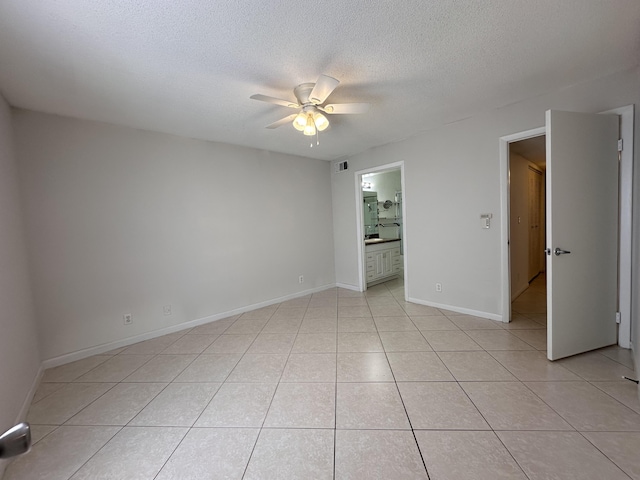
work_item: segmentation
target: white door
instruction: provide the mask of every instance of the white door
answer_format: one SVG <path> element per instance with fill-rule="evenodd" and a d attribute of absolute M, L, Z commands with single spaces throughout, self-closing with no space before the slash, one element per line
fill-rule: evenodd
<path fill-rule="evenodd" d="M 614 115 L 601 115 L 554 111 L 546 111 L 547 185 L 547 283 L 548 359 L 554 360 L 616 343 L 617 272 L 618 218 L 618 117 Z"/>

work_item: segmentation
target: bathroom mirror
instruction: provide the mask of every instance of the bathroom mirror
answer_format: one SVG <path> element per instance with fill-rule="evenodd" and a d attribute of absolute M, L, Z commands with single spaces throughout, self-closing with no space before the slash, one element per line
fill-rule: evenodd
<path fill-rule="evenodd" d="M 369 191 L 363 191 L 363 208 L 364 230 L 365 238 L 371 238 L 372 235 L 378 235 L 379 232 L 378 227 L 378 205 L 377 192 Z"/>

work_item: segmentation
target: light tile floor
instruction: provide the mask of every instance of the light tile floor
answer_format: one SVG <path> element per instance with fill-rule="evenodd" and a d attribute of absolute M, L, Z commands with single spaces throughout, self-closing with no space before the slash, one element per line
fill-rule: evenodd
<path fill-rule="evenodd" d="M 9 465 L 5 479 L 203 479 L 226 478 L 267 479 L 379 478 L 484 479 L 640 479 L 640 405 L 634 383 L 621 380 L 621 375 L 634 376 L 630 351 L 612 347 L 552 363 L 546 360 L 544 278 L 539 279 L 513 303 L 513 323 L 506 324 L 405 302 L 402 281 L 396 280 L 371 288 L 365 294 L 339 289 L 332 289 L 47 370 L 27 417 L 33 426 L 34 449 Z"/>

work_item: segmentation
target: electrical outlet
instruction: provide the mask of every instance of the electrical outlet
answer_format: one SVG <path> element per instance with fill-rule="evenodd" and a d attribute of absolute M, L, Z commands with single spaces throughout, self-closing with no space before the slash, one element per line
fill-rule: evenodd
<path fill-rule="evenodd" d="M 442 284 L 440 283 L 436 283 L 435 288 L 436 292 L 442 292 Z"/>
<path fill-rule="evenodd" d="M 124 325 L 129 325 L 133 323 L 132 314 L 124 314 L 123 317 L 123 321 Z"/>
<path fill-rule="evenodd" d="M 305 276 L 301 275 L 299 277 L 299 284 L 305 283 L 304 282 L 304 277 Z"/>
<path fill-rule="evenodd" d="M 171 305 L 165 305 L 163 308 L 163 312 L 165 316 L 169 316 L 172 315 L 172 309 Z"/>

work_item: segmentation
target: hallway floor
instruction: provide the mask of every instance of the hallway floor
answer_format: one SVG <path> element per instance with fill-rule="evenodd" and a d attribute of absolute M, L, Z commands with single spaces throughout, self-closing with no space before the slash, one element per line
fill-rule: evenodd
<path fill-rule="evenodd" d="M 508 324 L 404 302 L 403 282 L 396 280 L 370 288 L 365 294 L 336 288 L 47 370 L 27 416 L 35 434 L 32 451 L 11 463 L 4 479 L 212 479 L 216 478 L 275 479 L 398 479 L 403 478 L 462 479 L 640 479 L 640 407 L 634 383 L 621 380 L 622 375 L 634 376 L 630 352 L 614 346 L 552 363 L 545 358 L 546 337 L 543 287 L 538 280 L 513 303 L 513 322 Z"/>

